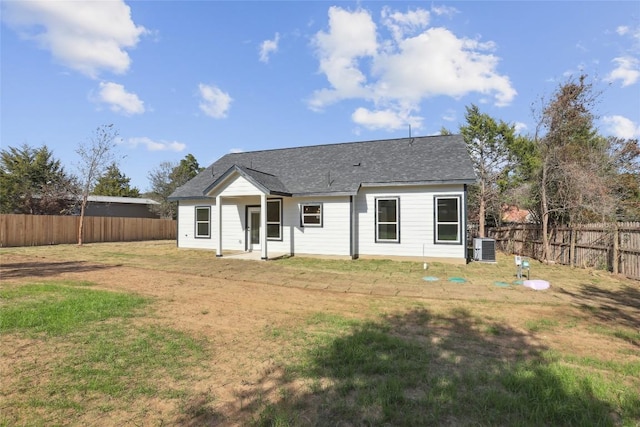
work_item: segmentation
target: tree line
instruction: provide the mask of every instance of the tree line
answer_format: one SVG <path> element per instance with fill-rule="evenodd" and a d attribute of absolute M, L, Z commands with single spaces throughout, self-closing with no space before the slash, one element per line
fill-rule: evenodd
<path fill-rule="evenodd" d="M 597 118 L 595 109 L 603 92 L 597 92 L 585 74 L 576 78 L 570 78 L 558 86 L 548 99 L 542 97 L 532 105 L 532 113 L 536 126 L 532 135 L 517 135 L 514 125 L 499 121 L 481 112 L 475 104 L 466 108 L 465 123 L 459 127 L 476 170 L 478 182 L 469 189 L 470 220 L 479 223 L 479 235 L 484 238 L 486 225 L 499 225 L 506 205 L 528 210 L 536 222 L 542 225 L 544 260 L 550 256 L 549 231 L 551 226 L 595 222 L 640 221 L 640 147 L 637 140 L 601 136 L 594 123 Z"/>
<path fill-rule="evenodd" d="M 118 131 L 113 125 L 98 126 L 87 141 L 79 144 L 75 150 L 77 155 L 76 173 L 69 172 L 46 145 L 34 147 L 25 144 L 0 150 L 0 214 L 65 215 L 80 215 L 78 244 L 82 244 L 82 230 L 85 209 L 90 195 L 129 197 L 144 197 L 152 199 L 160 203 L 151 207 L 161 218 L 176 218 L 177 213 L 175 204 L 166 200 L 174 190 L 196 176 L 202 169 L 193 155 L 189 154 L 179 162 L 164 162 L 149 172 L 150 190 L 144 193 L 130 183 L 130 179 L 119 169 L 119 162 L 122 158 L 117 151 Z"/>
<path fill-rule="evenodd" d="M 474 104 L 466 107 L 465 121 L 458 130 L 464 139 L 478 178 L 477 184 L 469 186 L 469 221 L 479 223 L 479 236 L 485 236 L 485 226 L 500 225 L 505 206 L 515 206 L 529 212 L 536 222 L 542 225 L 545 255 L 549 252 L 548 235 L 550 227 L 557 225 L 590 222 L 639 221 L 640 217 L 640 147 L 637 140 L 601 136 L 594 124 L 597 118 L 595 109 L 601 95 L 585 75 L 562 82 L 548 98 L 542 97 L 531 105 L 535 128 L 532 134 L 524 135 L 518 134 L 515 126 L 484 113 Z M 130 179 L 119 170 L 116 146 L 118 132 L 111 124 L 97 128 L 89 141 L 78 145 L 78 175 L 69 173 L 46 145 L 36 148 L 25 145 L 3 149 L 0 153 L 0 213 L 57 214 L 83 213 L 89 194 L 97 195 L 150 198 L 159 202 L 155 210 L 163 218 L 177 218 L 176 203 L 166 200 L 172 192 L 198 174 L 203 169 L 193 155 L 189 154 L 179 162 L 163 162 L 148 173 L 150 190 L 145 193 L 130 185 Z M 452 134 L 445 128 L 441 128 L 441 134 Z"/>

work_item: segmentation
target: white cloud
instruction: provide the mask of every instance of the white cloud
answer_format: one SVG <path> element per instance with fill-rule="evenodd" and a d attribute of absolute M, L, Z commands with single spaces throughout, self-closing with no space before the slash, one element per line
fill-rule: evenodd
<path fill-rule="evenodd" d="M 439 16 L 442 15 L 446 16 L 451 17 L 460 12 L 459 11 L 459 10 L 454 7 L 444 6 L 432 6 L 431 10 L 434 14 Z"/>
<path fill-rule="evenodd" d="M 623 36 L 629 33 L 630 30 L 628 26 L 618 26 L 616 29 L 617 34 Z"/>
<path fill-rule="evenodd" d="M 525 123 L 521 122 L 516 122 L 514 123 L 515 133 L 517 134 L 521 134 L 528 129 L 528 127 Z"/>
<path fill-rule="evenodd" d="M 134 23 L 131 18 L 131 9 L 122 1 L 67 1 L 31 0 L 29 1 L 12 1 L 4 2 L 3 19 L 10 27 L 16 29 L 23 38 L 36 41 L 41 48 L 48 50 L 59 63 L 93 78 L 97 77 L 101 71 L 108 71 L 119 74 L 125 73 L 129 68 L 131 60 L 126 50 L 136 46 L 141 36 L 147 32 L 145 28 Z"/>
<path fill-rule="evenodd" d="M 442 119 L 446 121 L 452 122 L 455 121 L 456 117 L 456 111 L 452 109 L 447 109 L 443 115 L 442 114 Z"/>
<path fill-rule="evenodd" d="M 366 78 L 359 68 L 358 58 L 371 57 L 377 53 L 376 28 L 368 12 L 361 10 L 352 13 L 341 8 L 333 6 L 329 10 L 329 32 L 319 31 L 313 39 L 320 62 L 320 71 L 325 74 L 332 88 L 316 91 L 309 103 L 311 109 L 320 110 L 326 106 L 343 99 L 367 97 L 368 92 L 365 88 Z"/>
<path fill-rule="evenodd" d="M 415 34 L 426 28 L 430 20 L 430 12 L 423 9 L 419 9 L 405 13 L 393 11 L 387 6 L 382 9 L 381 15 L 382 22 L 392 33 L 396 41 L 400 41 L 408 34 Z"/>
<path fill-rule="evenodd" d="M 353 122 L 366 128 L 372 130 L 382 129 L 389 130 L 395 130 L 407 128 L 410 125 L 415 128 L 420 128 L 423 120 L 419 117 L 406 115 L 392 109 L 372 111 L 362 107 L 356 109 L 352 115 Z"/>
<path fill-rule="evenodd" d="M 618 66 L 607 75 L 606 80 L 613 82 L 617 80 L 622 80 L 622 88 L 636 83 L 640 78 L 640 63 L 637 58 L 628 56 L 614 58 L 612 61 Z"/>
<path fill-rule="evenodd" d="M 147 137 L 133 137 L 128 139 L 125 143 L 131 147 L 135 148 L 140 145 L 145 146 L 148 151 L 168 151 L 181 152 L 186 148 L 186 144 L 175 141 L 155 141 Z"/>
<path fill-rule="evenodd" d="M 640 137 L 640 125 L 623 116 L 617 115 L 605 116 L 602 118 L 603 122 L 607 127 L 608 132 L 613 136 L 626 139 L 636 138 Z"/>
<path fill-rule="evenodd" d="M 278 47 L 280 36 L 277 32 L 273 40 L 267 40 L 263 41 L 260 47 L 260 62 L 268 63 L 270 55 L 278 51 Z"/>
<path fill-rule="evenodd" d="M 245 151 L 241 148 L 232 148 L 228 151 L 231 153 L 241 153 Z"/>
<path fill-rule="evenodd" d="M 225 118 L 230 107 L 230 105 L 233 100 L 228 93 L 226 93 L 214 85 L 208 85 L 200 83 L 198 87 L 201 100 L 199 107 L 206 115 L 216 119 Z"/>
<path fill-rule="evenodd" d="M 127 92 L 123 85 L 110 82 L 101 82 L 99 94 L 97 100 L 102 103 L 108 104 L 110 109 L 115 112 L 127 115 L 137 114 L 141 114 L 145 112 L 144 102 L 134 93 Z"/>
<path fill-rule="evenodd" d="M 401 13 L 385 7 L 381 14 L 381 22 L 392 34 L 391 38 L 385 39 L 368 11 L 361 9 L 351 11 L 334 6 L 329 9 L 329 31 L 318 31 L 313 40 L 319 62 L 319 71 L 327 77 L 329 87 L 314 91 L 308 103 L 309 108 L 317 111 L 342 100 L 351 99 L 373 104 L 374 110 L 362 107 L 355 111 L 351 118 L 378 127 L 385 123 L 387 129 L 394 129 L 398 126 L 396 119 L 404 118 L 420 122 L 420 117 L 411 116 L 411 112 L 418 111 L 420 103 L 425 99 L 438 96 L 448 96 L 457 99 L 474 92 L 491 98 L 498 107 L 508 105 L 517 94 L 509 78 L 496 72 L 499 58 L 493 54 L 495 47 L 494 43 L 459 37 L 444 27 L 429 27 L 430 11 L 419 9 Z M 456 11 L 438 11 L 452 13 Z"/>

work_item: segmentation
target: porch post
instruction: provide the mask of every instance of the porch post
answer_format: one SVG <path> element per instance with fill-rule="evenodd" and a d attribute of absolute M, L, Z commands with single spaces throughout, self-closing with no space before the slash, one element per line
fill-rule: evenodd
<path fill-rule="evenodd" d="M 216 246 L 216 257 L 222 257 L 222 219 L 221 217 L 222 213 L 221 202 L 222 199 L 220 195 L 216 195 L 216 237 L 217 241 Z"/>
<path fill-rule="evenodd" d="M 260 230 L 261 257 L 262 260 L 268 260 L 267 249 L 267 203 L 266 194 L 262 193 L 260 197 L 261 197 L 261 210 L 260 219 L 261 223 Z"/>

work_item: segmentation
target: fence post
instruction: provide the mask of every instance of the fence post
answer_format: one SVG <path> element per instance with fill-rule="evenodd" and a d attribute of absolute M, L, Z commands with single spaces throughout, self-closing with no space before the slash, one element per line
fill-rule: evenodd
<path fill-rule="evenodd" d="M 618 274 L 619 272 L 619 232 L 618 225 L 619 224 L 615 223 L 613 234 L 613 274 Z"/>
<path fill-rule="evenodd" d="M 572 268 L 575 266 L 575 253 L 576 235 L 573 224 L 571 224 L 570 227 L 570 251 L 569 255 L 570 259 L 570 263 L 569 263 Z"/>

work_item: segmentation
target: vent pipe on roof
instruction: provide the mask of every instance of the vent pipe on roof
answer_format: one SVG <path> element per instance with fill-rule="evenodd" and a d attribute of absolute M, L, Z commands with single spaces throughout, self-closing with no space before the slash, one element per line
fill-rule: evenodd
<path fill-rule="evenodd" d="M 327 176 L 327 186 L 330 187 L 331 187 L 332 184 L 334 180 L 331 179 L 330 171 L 328 171 Z"/>

